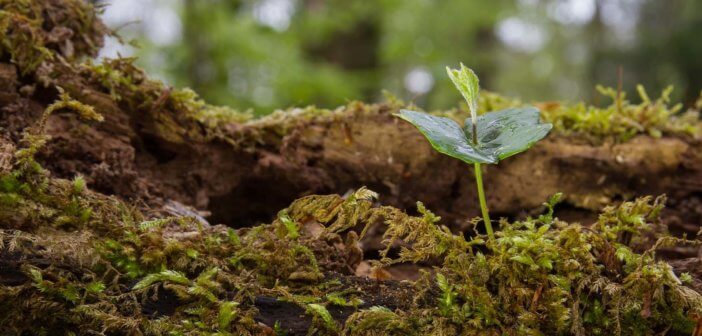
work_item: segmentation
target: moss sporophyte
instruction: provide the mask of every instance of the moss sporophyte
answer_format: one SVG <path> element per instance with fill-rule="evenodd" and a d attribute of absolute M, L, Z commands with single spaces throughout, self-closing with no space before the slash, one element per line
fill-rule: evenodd
<path fill-rule="evenodd" d="M 466 119 L 463 127 L 451 119 L 420 112 L 405 110 L 401 110 L 396 116 L 410 122 L 425 136 L 436 151 L 474 165 L 475 176 L 481 210 L 487 234 L 490 240 L 494 241 L 494 235 L 487 207 L 483 186 L 481 164 L 496 164 L 501 160 L 529 149 L 534 144 L 545 137 L 553 127 L 550 123 L 540 123 L 540 111 L 534 107 L 511 108 L 487 113 L 477 116 L 477 110 L 479 91 L 479 79 L 472 70 L 461 64 L 460 69 L 452 69 L 447 67 L 448 74 L 455 86 L 461 93 L 466 101 L 471 113 L 470 119 Z"/>

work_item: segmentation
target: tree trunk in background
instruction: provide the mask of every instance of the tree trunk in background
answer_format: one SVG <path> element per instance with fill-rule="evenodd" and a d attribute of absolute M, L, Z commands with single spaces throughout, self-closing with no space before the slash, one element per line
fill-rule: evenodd
<path fill-rule="evenodd" d="M 184 0 L 183 26 L 183 34 L 185 41 L 185 45 L 188 46 L 188 54 L 186 67 L 190 86 L 197 92 L 203 92 L 205 80 L 204 75 L 205 68 L 210 62 L 207 55 L 206 42 L 207 36 L 201 35 L 197 24 L 202 21 L 200 17 L 196 2 L 200 0 Z"/>

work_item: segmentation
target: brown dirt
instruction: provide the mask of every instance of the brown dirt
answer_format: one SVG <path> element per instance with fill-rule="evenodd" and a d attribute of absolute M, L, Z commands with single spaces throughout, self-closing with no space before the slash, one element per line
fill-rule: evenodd
<path fill-rule="evenodd" d="M 456 230 L 466 230 L 468 218 L 479 215 L 471 169 L 460 162 L 436 154 L 413 128 L 396 120 L 391 114 L 397 108 L 389 105 L 366 105 L 354 103 L 329 115 L 278 118 L 272 117 L 246 123 L 226 125 L 226 136 L 240 143 L 256 143 L 252 146 L 237 147 L 219 139 L 202 140 L 200 125 L 179 117 L 179 112 L 167 104 L 158 113 L 169 118 L 156 121 L 142 110 L 131 110 L 114 102 L 104 91 L 68 68 L 54 84 L 60 84 L 82 102 L 94 105 L 107 121 L 89 126 L 71 114 L 58 114 L 50 118 L 47 130 L 52 138 L 39 160 L 58 177 L 72 178 L 76 174 L 83 174 L 92 189 L 136 202 L 144 202 L 153 207 L 174 200 L 211 214 L 209 222 L 241 227 L 269 221 L 278 210 L 304 194 L 341 193 L 365 185 L 381 194 L 383 203 L 413 211 L 415 201 L 422 201 Z M 644 195 L 667 193 L 670 201 L 665 217 L 677 233 L 695 234 L 702 217 L 698 204 L 702 189 L 701 144 L 676 138 L 656 139 L 643 135 L 623 144 L 589 145 L 575 139 L 552 135 L 529 152 L 484 169 L 489 207 L 495 215 L 513 218 L 532 214 L 551 195 L 559 191 L 566 194 L 565 202 L 561 207 L 564 219 L 588 223 L 603 205 Z M 33 123 L 56 95 L 56 89 L 36 87 L 31 95 L 24 94 L 14 65 L 0 62 L 0 126 L 16 145 L 22 130 Z M 157 129 L 163 120 L 174 122 L 197 135 L 175 140 L 164 136 Z M 280 127 L 288 128 L 284 134 L 277 134 Z"/>
<path fill-rule="evenodd" d="M 54 177 L 69 178 L 83 174 L 91 191 L 124 199 L 150 214 L 172 213 L 174 208 L 204 214 L 208 222 L 239 228 L 272 221 L 277 212 L 299 197 L 312 194 L 342 193 L 365 186 L 380 193 L 382 202 L 414 213 L 415 202 L 421 201 L 455 231 L 471 232 L 467 219 L 480 214 L 471 169 L 458 161 L 436 154 L 415 129 L 391 116 L 399 107 L 394 105 L 353 103 L 333 111 L 294 111 L 247 122 L 225 124 L 217 128 L 217 136 L 209 136 L 209 127 L 191 117 L 170 95 L 171 89 L 158 86 L 137 75 L 138 92 L 126 92 L 124 99 L 117 101 L 89 69 L 74 62 L 80 57 L 93 55 L 105 31 L 98 21 L 92 29 L 93 35 L 78 34 L 75 27 L 55 25 L 63 19 L 51 17 L 43 36 L 47 47 L 61 57 L 44 61 L 32 71 L 0 53 L 0 172 L 8 172 L 12 153 L 20 146 L 22 132 L 37 121 L 46 107 L 57 99 L 60 86 L 74 98 L 93 107 L 106 118 L 104 122 L 87 124 L 72 114 L 58 112 L 49 118 L 46 131 L 52 138 L 39 155 L 39 161 Z M 695 237 L 702 222 L 702 143 L 683 138 L 639 136 L 625 143 L 592 145 L 578 138 L 553 134 L 528 152 L 484 169 L 489 208 L 496 217 L 518 218 L 542 212 L 541 204 L 552 194 L 563 191 L 566 200 L 556 211 L 564 220 L 591 223 L 602 206 L 640 196 L 667 194 L 669 202 L 662 218 L 674 234 Z M 414 291 L 405 283 L 334 274 L 344 288 L 358 288 L 367 307 L 380 305 L 399 309 L 413 302 Z M 311 321 L 298 306 L 262 296 L 256 300 L 260 321 L 270 326 L 278 319 L 294 334 L 305 333 Z M 18 267 L 20 261 L 40 267 L 62 267 L 60 262 L 31 254 L 7 253 L 0 250 L 0 285 L 12 285 L 28 281 Z M 674 266 L 700 278 L 696 248 L 667 250 L 666 257 L 680 259 Z M 167 314 L 173 298 L 166 295 L 143 309 L 157 314 Z M 380 231 L 373 227 L 363 246 L 366 253 L 377 249 Z M 352 312 L 351 308 L 330 311 L 341 322 Z M 60 0 L 47 1 L 49 7 L 59 4 Z M 398 267 L 397 274 L 412 273 Z M 143 92 L 155 93 L 156 99 Z"/>
<path fill-rule="evenodd" d="M 73 116 L 54 116 L 49 123 L 52 140 L 40 160 L 59 177 L 70 177 L 78 173 L 85 175 L 91 188 L 128 199 L 144 201 L 152 205 L 174 200 L 211 213 L 210 221 L 240 228 L 269 220 L 278 210 L 304 194 L 341 193 L 365 185 L 381 194 L 384 203 L 413 211 L 414 203 L 420 200 L 440 215 L 455 229 L 466 229 L 466 219 L 478 215 L 477 199 L 470 169 L 461 163 L 435 154 L 415 130 L 390 116 L 394 109 L 386 105 L 358 105 L 350 106 L 332 120 L 282 120 L 295 126 L 288 133 L 251 148 L 238 149 L 222 141 L 173 143 L 149 130 L 153 125 L 119 108 L 105 114 L 108 122 L 92 127 L 84 126 Z M 699 157 L 700 145 L 675 138 L 654 139 L 643 135 L 623 144 L 593 146 L 570 139 L 553 136 L 526 153 L 485 169 L 489 208 L 495 214 L 511 218 L 527 215 L 555 192 L 565 192 L 563 218 L 573 221 L 591 222 L 595 213 L 604 205 L 644 195 L 667 193 L 670 200 L 667 216 L 678 232 L 697 233 L 689 231 L 700 225 L 700 211 L 692 203 L 702 191 L 702 162 Z M 274 127 L 253 122 L 233 126 L 232 138 L 244 141 L 252 134 L 268 133 Z M 30 99 L 26 104 L 40 109 L 44 105 Z"/>

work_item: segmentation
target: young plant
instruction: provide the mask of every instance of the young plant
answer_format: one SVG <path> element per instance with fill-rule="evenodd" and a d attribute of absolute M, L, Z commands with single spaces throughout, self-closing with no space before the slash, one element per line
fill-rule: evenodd
<path fill-rule="evenodd" d="M 462 64 L 460 70 L 447 68 L 448 75 L 467 102 L 471 115 L 470 119 L 466 119 L 464 128 L 451 119 L 408 110 L 401 110 L 397 116 L 413 124 L 428 140 L 434 149 L 444 154 L 474 165 L 475 176 L 481 210 L 487 233 L 491 241 L 495 239 L 490 220 L 483 188 L 481 164 L 496 164 L 501 160 L 524 151 L 546 136 L 553 126 L 547 123 L 540 123 L 539 116 L 539 110 L 533 107 L 513 108 L 477 115 L 477 105 L 479 93 L 479 80 L 473 71 Z"/>

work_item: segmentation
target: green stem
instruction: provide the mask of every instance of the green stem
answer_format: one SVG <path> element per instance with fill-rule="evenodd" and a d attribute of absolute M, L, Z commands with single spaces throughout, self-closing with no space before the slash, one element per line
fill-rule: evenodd
<path fill-rule="evenodd" d="M 484 192 L 483 188 L 483 184 L 481 167 L 480 163 L 474 163 L 474 168 L 477 187 L 480 205 L 484 222 L 487 233 L 490 240 L 494 242 L 494 235 L 488 211 Z"/>

